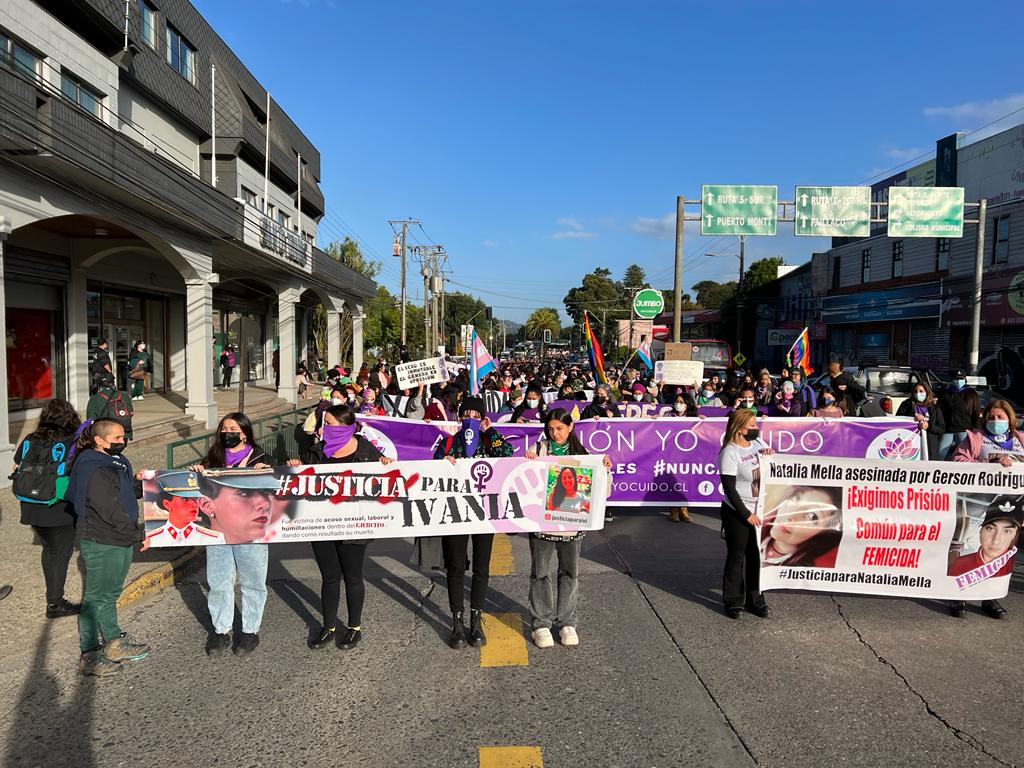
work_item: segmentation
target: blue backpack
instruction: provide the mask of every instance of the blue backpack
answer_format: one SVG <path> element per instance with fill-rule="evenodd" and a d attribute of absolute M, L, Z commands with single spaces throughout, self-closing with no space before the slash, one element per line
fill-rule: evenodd
<path fill-rule="evenodd" d="M 36 504 L 52 505 L 64 499 L 67 492 L 71 467 L 75 452 L 74 442 L 55 442 L 49 445 L 43 441 L 26 440 L 23 445 L 17 469 L 12 477 L 12 489 L 14 494 L 20 501 Z"/>

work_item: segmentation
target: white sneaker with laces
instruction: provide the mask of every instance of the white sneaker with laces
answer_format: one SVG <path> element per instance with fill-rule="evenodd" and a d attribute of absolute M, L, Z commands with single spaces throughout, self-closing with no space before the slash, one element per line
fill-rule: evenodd
<path fill-rule="evenodd" d="M 563 646 L 577 646 L 579 643 L 579 639 L 575 628 L 570 626 L 563 626 L 560 631 L 560 641 Z"/>
<path fill-rule="evenodd" d="M 542 627 L 532 631 L 531 635 L 535 645 L 539 648 L 550 648 L 554 646 L 554 640 L 550 629 L 546 627 Z"/>

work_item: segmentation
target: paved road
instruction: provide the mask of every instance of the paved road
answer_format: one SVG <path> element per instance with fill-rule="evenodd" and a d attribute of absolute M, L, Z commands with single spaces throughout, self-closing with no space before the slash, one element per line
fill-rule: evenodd
<path fill-rule="evenodd" d="M 630 511 L 585 541 L 579 648 L 539 650 L 524 641 L 529 559 L 526 539 L 512 537 L 510 574 L 493 577 L 488 610 L 495 615 L 487 651 L 451 651 L 443 643 L 448 618 L 443 583 L 406 567 L 407 541 L 372 544 L 364 642 L 354 651 L 310 651 L 304 644 L 319 626 L 318 573 L 305 545 L 272 546 L 271 587 L 259 651 L 249 658 L 206 659 L 201 650 L 208 627 L 202 575 L 124 612 L 124 625 L 155 646 L 153 655 L 111 680 L 84 680 L 73 674 L 77 656 L 74 621 L 53 622 L 39 639 L 14 649 L 0 661 L 0 751 L 4 766 L 440 766 L 751 766 L 991 766 L 1024 764 L 1024 743 L 1018 723 L 1023 679 L 1019 649 L 1024 610 L 1021 581 L 1006 601 L 1012 618 L 997 623 L 976 612 L 955 621 L 936 603 L 815 594 L 772 594 L 773 619 L 728 621 L 718 609 L 723 547 L 713 515 L 695 515 L 695 525 L 671 524 L 657 511 Z"/>

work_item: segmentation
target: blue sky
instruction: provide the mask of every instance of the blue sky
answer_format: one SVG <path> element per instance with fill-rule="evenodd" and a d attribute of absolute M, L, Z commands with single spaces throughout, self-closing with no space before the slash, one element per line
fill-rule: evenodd
<path fill-rule="evenodd" d="M 861 184 L 889 169 L 909 167 L 942 136 L 980 126 L 1024 106 L 1019 54 L 1024 44 L 1024 3 L 991 1 L 971 20 L 969 6 L 950 2 L 896 2 L 873 14 L 861 3 L 650 2 L 643 0 L 492 3 L 470 2 L 373 2 L 346 0 L 248 0 L 241 14 L 237 0 L 194 0 L 197 7 L 319 148 L 328 213 L 320 231 L 329 239 L 354 232 L 371 256 L 386 260 L 381 282 L 397 292 L 398 259 L 391 258 L 391 218 L 421 218 L 418 241 L 444 243 L 450 255 L 451 278 L 496 307 L 496 316 L 521 321 L 538 306 L 558 306 L 567 289 L 596 266 L 608 266 L 618 277 L 629 263 L 641 263 L 657 286 L 671 287 L 675 196 L 697 197 L 702 183 L 778 184 L 781 199 L 791 199 L 794 184 Z M 736 258 L 704 256 L 707 251 L 735 253 L 737 240 L 704 238 L 687 229 L 684 287 L 703 279 L 733 279 Z M 777 254 L 798 265 L 828 241 L 792 237 L 790 224 L 781 224 L 779 237 L 747 239 L 748 261 Z M 984 133 L 1024 121 L 1023 111 Z M 410 297 L 422 297 L 422 287 L 412 283 Z"/>

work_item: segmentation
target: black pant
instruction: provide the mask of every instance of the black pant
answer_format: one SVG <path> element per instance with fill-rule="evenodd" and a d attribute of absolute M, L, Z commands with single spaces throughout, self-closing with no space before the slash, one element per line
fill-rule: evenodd
<path fill-rule="evenodd" d="M 727 549 L 723 580 L 723 601 L 726 608 L 739 608 L 757 605 L 761 600 L 759 582 L 760 562 L 756 528 L 740 518 L 736 512 L 723 503 L 721 513 Z"/>
<path fill-rule="evenodd" d="M 57 604 L 64 596 L 64 590 L 70 559 L 73 552 L 76 532 L 75 525 L 50 526 L 32 526 L 37 535 L 43 540 L 41 562 L 46 588 L 46 604 Z"/>
<path fill-rule="evenodd" d="M 464 586 L 468 557 L 469 535 L 456 535 L 442 537 L 442 547 L 447 577 L 447 584 L 450 607 L 453 613 L 464 611 Z M 470 609 L 483 610 L 488 583 L 493 534 L 472 534 L 473 555 Z"/>
<path fill-rule="evenodd" d="M 363 567 L 368 541 L 313 541 L 312 546 L 315 558 L 322 575 L 321 597 L 324 626 L 328 628 L 337 626 L 340 597 L 340 583 L 344 579 L 348 617 L 347 627 L 357 627 L 361 626 L 361 617 L 365 596 L 365 584 L 363 578 Z"/>
<path fill-rule="evenodd" d="M 222 369 L 222 387 L 226 388 L 230 387 L 232 375 L 233 367 L 225 366 Z"/>

